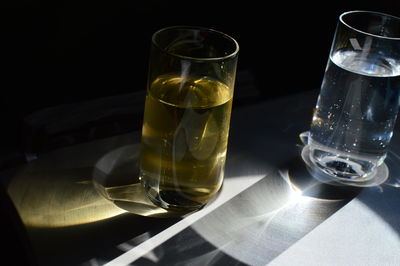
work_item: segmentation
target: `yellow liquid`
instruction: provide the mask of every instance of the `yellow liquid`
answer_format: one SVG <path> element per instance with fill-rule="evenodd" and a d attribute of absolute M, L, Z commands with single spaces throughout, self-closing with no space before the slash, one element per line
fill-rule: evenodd
<path fill-rule="evenodd" d="M 219 191 L 222 184 L 224 167 L 226 155 L 233 91 L 224 84 L 216 80 L 205 77 L 199 78 L 184 78 L 172 75 L 162 75 L 155 80 L 149 88 L 146 98 L 143 128 L 142 133 L 140 162 L 141 178 L 149 197 L 157 204 L 165 208 L 197 209 L 202 206 Z"/>

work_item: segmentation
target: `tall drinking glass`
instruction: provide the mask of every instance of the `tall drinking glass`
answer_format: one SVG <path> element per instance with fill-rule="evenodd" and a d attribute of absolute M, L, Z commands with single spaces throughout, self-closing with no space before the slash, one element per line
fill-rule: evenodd
<path fill-rule="evenodd" d="M 364 11 L 351 11 L 341 14 L 337 27 L 319 96 L 313 117 L 308 141 L 310 152 L 310 161 L 313 166 L 334 178 L 354 182 L 364 181 L 370 178 L 376 170 L 384 161 L 389 143 L 392 136 L 399 105 L 400 77 L 400 19 L 386 14 Z"/>
<path fill-rule="evenodd" d="M 157 205 L 170 210 L 187 212 L 199 209 L 207 203 L 220 189 L 223 182 L 224 167 L 227 149 L 229 127 L 239 45 L 234 39 L 223 33 L 214 30 L 197 27 L 178 26 L 161 29 L 153 35 L 148 78 L 148 83 L 142 132 L 140 160 L 141 181 L 149 198 Z"/>

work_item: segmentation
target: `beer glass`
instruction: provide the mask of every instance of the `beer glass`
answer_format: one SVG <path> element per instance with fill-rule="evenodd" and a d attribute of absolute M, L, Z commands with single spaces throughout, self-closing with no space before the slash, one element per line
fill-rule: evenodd
<path fill-rule="evenodd" d="M 141 181 L 150 200 L 157 205 L 168 210 L 175 211 L 189 212 L 201 208 L 219 191 L 223 182 L 224 168 L 227 149 L 230 119 L 238 53 L 239 48 L 237 42 L 226 34 L 210 29 L 198 27 L 177 26 L 162 29 L 153 34 L 149 67 L 147 93 L 146 97 L 142 133 L 140 157 L 140 175 Z"/>
<path fill-rule="evenodd" d="M 310 161 L 313 167 L 340 181 L 346 180 L 355 183 L 365 181 L 372 177 L 376 170 L 384 161 L 389 143 L 392 136 L 399 105 L 400 77 L 400 18 L 376 12 L 360 11 L 351 11 L 342 14 L 339 19 L 330 54 L 313 117 L 308 140 Z"/>

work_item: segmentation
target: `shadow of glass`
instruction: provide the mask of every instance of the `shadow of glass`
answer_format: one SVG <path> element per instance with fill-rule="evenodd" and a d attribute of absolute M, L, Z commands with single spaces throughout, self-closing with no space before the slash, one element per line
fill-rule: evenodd
<path fill-rule="evenodd" d="M 289 161 L 280 167 L 283 169 L 287 169 L 288 174 L 288 178 L 290 178 L 290 182 L 300 190 L 303 196 L 311 197 L 311 198 L 323 200 L 335 200 L 343 202 L 345 204 L 357 196 L 361 191 L 363 187 L 355 187 L 337 183 L 333 182 L 323 182 L 320 178 L 316 178 L 304 162 L 302 157 L 298 156 Z"/>
<path fill-rule="evenodd" d="M 383 164 L 378 167 L 365 181 L 354 182 L 350 181 L 349 182 L 334 180 L 326 174 L 314 170 L 310 161 L 308 152 L 307 145 L 302 149 L 302 158 L 309 173 L 316 179 L 320 180 L 321 182 L 341 187 L 340 191 L 335 191 L 333 195 L 339 195 L 338 192 L 346 190 L 348 191 L 355 190 L 356 187 L 363 187 L 364 189 L 358 192 L 357 199 L 363 203 L 388 224 L 400 235 L 400 225 L 398 222 L 400 219 L 400 195 L 398 189 L 400 186 L 400 153 L 398 139 L 394 138 L 392 142 L 386 158 Z M 303 132 L 300 136 L 301 141 L 305 144 L 307 144 L 308 132 Z"/>
<path fill-rule="evenodd" d="M 137 180 L 134 161 L 136 150 L 135 145 L 124 145 L 111 151 L 120 150 L 131 154 L 118 153 L 121 157 L 115 157 L 114 161 L 102 167 L 118 165 L 115 169 L 111 171 L 112 175 L 104 179 L 94 177 L 98 171 L 96 162 L 107 157 L 109 146 L 103 147 L 99 145 L 68 149 L 55 152 L 23 166 L 11 177 L 7 185 L 7 192 L 22 221 L 22 225 L 27 229 L 29 243 L 32 247 L 36 263 L 40 265 L 77 265 L 97 256 L 110 260 L 123 252 L 117 245 L 129 240 L 134 240 L 132 244 L 137 245 L 180 220 L 180 218 L 158 219 L 163 214 L 161 210 L 147 201 Z M 100 186 L 99 181 L 105 182 L 106 187 Z M 169 214 L 163 218 L 173 216 Z M 109 198 L 105 197 L 105 192 Z"/>
<path fill-rule="evenodd" d="M 380 217 L 396 231 L 400 237 L 400 192 L 399 188 L 400 180 L 400 153 L 394 149 L 398 148 L 393 146 L 393 150 L 389 151 L 385 162 L 389 170 L 389 175 L 386 181 L 382 184 L 378 186 L 368 188 L 357 198 Z"/>
<path fill-rule="evenodd" d="M 150 217 L 167 218 L 184 216 L 190 214 L 190 212 L 183 212 L 167 210 L 157 206 L 148 198 L 144 189 L 139 179 L 138 156 L 139 156 L 139 144 L 134 144 L 121 147 L 111 151 L 104 155 L 95 165 L 93 173 L 93 179 L 94 185 L 98 192 L 106 199 L 112 202 L 120 208 L 137 215 Z"/>
<path fill-rule="evenodd" d="M 363 203 L 388 224 L 400 235 L 400 225 L 398 222 L 400 219 L 400 196 L 398 188 L 400 187 L 400 153 L 395 141 L 393 142 L 384 163 L 380 165 L 370 178 L 366 181 L 354 183 L 355 182 L 338 182 L 326 176 L 322 176 L 320 172 L 313 171 L 310 167 L 306 167 L 309 173 L 317 179 L 324 183 L 331 184 L 332 186 L 341 187 L 339 191 L 335 191 L 333 195 L 339 195 L 338 193 L 345 191 L 355 191 L 357 187 L 365 189 L 358 191 L 357 199 Z M 306 155 L 303 148 L 302 156 L 304 161 Z M 307 162 L 303 165 L 309 165 Z"/>
<path fill-rule="evenodd" d="M 167 264 L 173 262 L 173 258 L 168 254 L 173 254 L 178 249 L 184 254 L 192 254 L 189 256 L 181 256 L 182 261 L 193 263 L 213 262 L 217 264 L 227 262 L 240 265 L 264 265 L 272 260 L 315 228 L 359 194 L 362 188 L 357 188 L 345 186 L 336 186 L 320 182 L 309 174 L 303 162 L 299 153 L 253 185 L 195 223 L 191 226 L 153 250 L 151 254 L 146 255 L 137 262 L 141 263 L 150 260 Z M 182 242 L 192 244 L 182 246 Z"/>

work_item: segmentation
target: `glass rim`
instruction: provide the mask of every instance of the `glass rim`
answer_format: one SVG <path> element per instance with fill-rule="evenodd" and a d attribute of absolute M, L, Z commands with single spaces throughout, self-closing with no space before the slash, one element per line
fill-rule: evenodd
<path fill-rule="evenodd" d="M 354 11 L 349 11 L 342 13 L 339 17 L 340 22 L 347 27 L 357 32 L 367 35 L 377 38 L 392 40 L 400 41 L 400 34 L 399 32 L 399 37 L 389 37 L 375 34 L 364 31 L 356 28 L 350 25 L 344 21 L 343 17 L 350 14 L 362 13 L 371 14 L 377 15 L 383 17 L 388 17 L 392 19 L 397 20 L 400 24 L 400 17 L 398 17 L 388 14 L 380 12 L 375 11 L 357 10 L 352 10 Z"/>
<path fill-rule="evenodd" d="M 162 28 L 156 31 L 152 36 L 152 44 L 156 47 L 161 51 L 171 56 L 177 57 L 183 59 L 195 61 L 221 61 L 233 58 L 238 54 L 239 50 L 239 45 L 237 41 L 232 37 L 227 34 L 220 31 L 205 27 L 197 26 L 176 25 L 178 26 L 171 26 Z M 159 44 L 158 44 L 156 40 L 156 36 L 165 31 L 170 30 L 178 30 L 176 29 L 198 30 L 216 33 L 222 37 L 226 38 L 234 44 L 234 51 L 224 56 L 216 57 L 194 57 L 190 56 L 182 55 L 178 53 L 173 53 L 168 51 Z"/>

